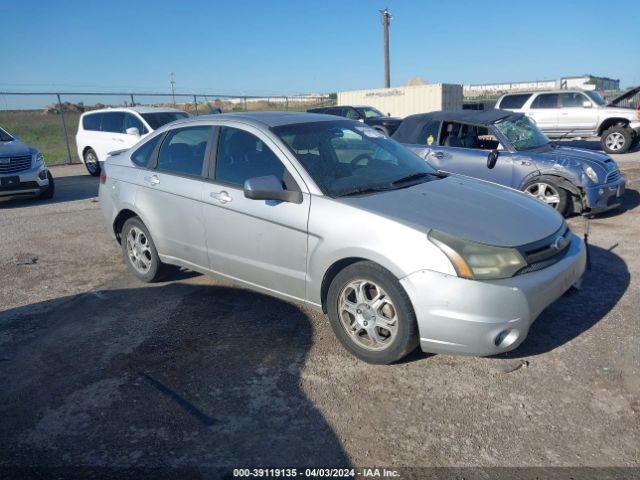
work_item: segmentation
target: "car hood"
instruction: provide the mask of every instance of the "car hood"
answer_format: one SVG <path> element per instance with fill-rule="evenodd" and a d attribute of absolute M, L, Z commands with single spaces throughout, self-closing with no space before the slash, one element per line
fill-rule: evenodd
<path fill-rule="evenodd" d="M 30 146 L 18 139 L 14 139 L 13 141 L 7 142 L 0 142 L 0 156 L 11 156 L 28 155 L 32 154 L 33 150 Z"/>
<path fill-rule="evenodd" d="M 535 160 L 542 161 L 565 167 L 580 167 L 584 164 L 591 166 L 598 166 L 609 172 L 617 167 L 616 163 L 607 154 L 590 150 L 570 147 L 557 147 L 540 152 L 535 156 Z"/>
<path fill-rule="evenodd" d="M 427 232 L 431 229 L 439 230 L 460 238 L 495 246 L 514 247 L 537 241 L 552 235 L 563 225 L 564 219 L 547 205 L 536 199 L 511 189 L 494 185 L 490 183 L 459 176 L 453 175 L 445 178 L 420 184 L 407 188 L 357 197 L 338 198 L 339 202 L 383 216 L 417 229 Z"/>

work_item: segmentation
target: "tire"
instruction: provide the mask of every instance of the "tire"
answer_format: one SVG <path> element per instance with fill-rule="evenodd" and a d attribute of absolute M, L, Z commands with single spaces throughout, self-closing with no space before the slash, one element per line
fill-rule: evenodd
<path fill-rule="evenodd" d="M 569 203 L 569 193 L 564 189 L 560 187 L 556 181 L 547 177 L 538 177 L 528 182 L 523 188 L 523 192 L 541 200 L 564 216 L 567 212 L 567 208 Z"/>
<path fill-rule="evenodd" d="M 138 217 L 132 217 L 125 222 L 122 229 L 121 239 L 121 243 L 124 259 L 130 271 L 139 279 L 145 282 L 152 282 L 158 279 L 160 271 L 162 265 L 159 258 L 155 245 L 146 227 Z"/>
<path fill-rule="evenodd" d="M 38 198 L 43 200 L 47 200 L 53 198 L 55 191 L 55 185 L 53 177 L 49 170 L 48 172 L 47 170 L 47 176 L 49 181 L 49 185 L 48 186 L 44 191 L 39 194 Z"/>
<path fill-rule="evenodd" d="M 100 164 L 97 155 L 93 149 L 90 148 L 85 151 L 84 156 L 84 162 L 88 172 L 92 176 L 99 176 L 101 171 Z"/>
<path fill-rule="evenodd" d="M 609 154 L 622 154 L 627 152 L 631 147 L 634 139 L 631 131 L 629 128 L 621 126 L 614 126 L 602 133 L 601 140 L 601 145 L 604 151 Z"/>
<path fill-rule="evenodd" d="M 345 349 L 361 360 L 373 364 L 389 364 L 400 360 L 416 348 L 419 340 L 417 324 L 414 311 L 408 296 L 393 274 L 373 262 L 363 261 L 353 264 L 340 271 L 332 281 L 328 291 L 327 300 L 328 316 L 334 333 Z"/>

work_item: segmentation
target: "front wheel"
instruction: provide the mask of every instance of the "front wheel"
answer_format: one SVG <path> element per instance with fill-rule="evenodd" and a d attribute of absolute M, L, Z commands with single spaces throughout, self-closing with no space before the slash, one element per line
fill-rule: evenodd
<path fill-rule="evenodd" d="M 55 185 L 53 177 L 49 170 L 48 172 L 47 170 L 48 183 L 49 181 L 47 188 L 43 191 L 40 194 L 38 198 L 43 200 L 47 200 L 52 198 L 54 194 L 55 190 Z"/>
<path fill-rule="evenodd" d="M 524 187 L 524 192 L 541 200 L 551 207 L 558 211 L 561 215 L 565 215 L 567 210 L 569 194 L 566 190 L 558 186 L 558 185 L 554 180 L 546 179 L 537 179 L 530 182 Z"/>
<path fill-rule="evenodd" d="M 394 275 L 375 263 L 364 261 L 349 265 L 335 277 L 330 286 L 327 298 L 328 315 L 334 333 L 345 348 L 356 357 L 366 362 L 374 364 L 388 364 L 398 361 L 415 349 L 418 344 L 418 334 L 416 318 L 412 305 L 406 293 L 397 280 Z"/>
<path fill-rule="evenodd" d="M 632 133 L 629 128 L 620 126 L 610 128 L 603 133 L 601 139 L 601 145 L 604 151 L 609 154 L 619 154 L 626 153 L 631 148 L 633 140 Z"/>
<path fill-rule="evenodd" d="M 84 155 L 84 160 L 85 166 L 88 172 L 92 176 L 99 176 L 101 169 L 97 155 L 93 149 L 88 149 Z"/>
<path fill-rule="evenodd" d="M 129 269 L 136 277 L 145 282 L 152 282 L 158 278 L 161 264 L 155 245 L 146 227 L 139 218 L 134 217 L 127 220 L 123 225 L 121 237 L 121 243 L 124 259 Z"/>

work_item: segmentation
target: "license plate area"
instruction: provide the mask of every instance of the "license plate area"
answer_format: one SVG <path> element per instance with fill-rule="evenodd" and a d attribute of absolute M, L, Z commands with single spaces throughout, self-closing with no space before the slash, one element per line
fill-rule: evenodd
<path fill-rule="evenodd" d="M 12 176 L 8 177 L 0 177 L 0 186 L 5 187 L 16 186 L 20 184 L 20 177 L 18 176 Z"/>

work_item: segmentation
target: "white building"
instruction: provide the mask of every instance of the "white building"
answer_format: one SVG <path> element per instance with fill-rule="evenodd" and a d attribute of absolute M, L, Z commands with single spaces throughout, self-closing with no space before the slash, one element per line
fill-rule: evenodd
<path fill-rule="evenodd" d="M 487 84 L 472 84 L 463 86 L 463 93 L 465 98 L 469 98 L 487 96 L 495 96 L 510 92 L 543 90 L 562 89 L 603 90 L 619 90 L 619 80 L 606 77 L 599 77 L 591 75 L 582 75 L 584 76 L 567 77 L 563 77 L 558 80 L 542 80 Z"/>

